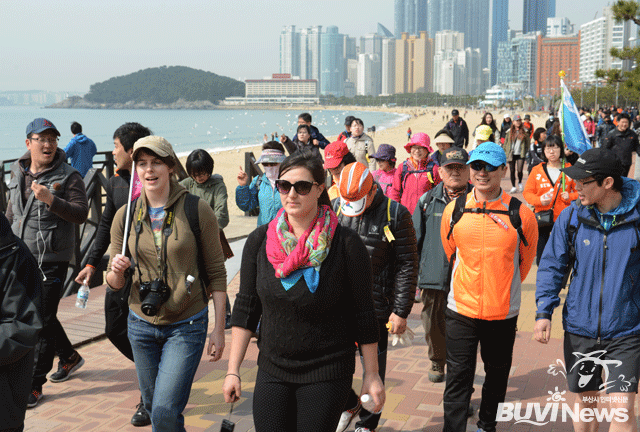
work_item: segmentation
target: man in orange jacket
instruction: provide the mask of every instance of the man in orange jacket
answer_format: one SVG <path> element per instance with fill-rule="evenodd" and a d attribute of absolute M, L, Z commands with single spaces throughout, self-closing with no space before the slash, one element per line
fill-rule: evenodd
<path fill-rule="evenodd" d="M 453 262 L 445 315 L 447 363 L 446 386 L 444 394 L 444 431 L 466 431 L 467 412 L 473 388 L 478 344 L 486 375 L 483 386 L 478 425 L 479 430 L 493 432 L 496 428 L 496 415 L 499 403 L 504 401 L 512 358 L 520 300 L 521 282 L 526 278 L 535 256 L 538 231 L 534 213 L 524 205 L 519 206 L 518 217 L 509 217 L 509 211 L 513 198 L 501 189 L 500 183 L 506 172 L 506 154 L 499 144 L 487 142 L 479 145 L 471 154 L 469 161 L 473 190 L 463 198 L 464 210 L 454 224 L 456 201 L 449 203 L 442 214 L 441 235 L 446 256 Z"/>

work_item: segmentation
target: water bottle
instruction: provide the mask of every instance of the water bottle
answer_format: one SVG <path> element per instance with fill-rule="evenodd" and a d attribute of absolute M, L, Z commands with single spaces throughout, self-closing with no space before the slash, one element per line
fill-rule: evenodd
<path fill-rule="evenodd" d="M 361 406 L 366 410 L 374 414 L 378 414 L 382 412 L 382 408 L 380 411 L 374 412 L 375 404 L 372 397 L 368 394 L 363 394 L 360 398 Z"/>
<path fill-rule="evenodd" d="M 77 293 L 77 297 L 75 306 L 78 308 L 84 309 L 86 308 L 89 296 L 89 292 L 90 290 L 87 284 L 87 283 L 86 279 L 80 288 Z"/>
<path fill-rule="evenodd" d="M 188 294 L 191 294 L 191 287 L 194 281 L 195 281 L 195 277 L 191 276 L 193 275 L 188 275 L 185 282 L 185 286 L 187 290 Z"/>

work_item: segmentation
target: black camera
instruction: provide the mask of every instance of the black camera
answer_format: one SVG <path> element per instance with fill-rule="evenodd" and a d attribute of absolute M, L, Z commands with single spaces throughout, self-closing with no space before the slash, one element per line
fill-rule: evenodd
<path fill-rule="evenodd" d="M 141 309 L 144 314 L 148 316 L 156 316 L 162 304 L 168 300 L 171 291 L 169 287 L 165 284 L 163 280 L 157 278 L 150 282 L 144 282 L 140 284 L 139 292 L 141 300 L 142 300 Z"/>
<path fill-rule="evenodd" d="M 220 432 L 233 432 L 236 424 L 226 419 L 223 419 L 222 422 Z"/>

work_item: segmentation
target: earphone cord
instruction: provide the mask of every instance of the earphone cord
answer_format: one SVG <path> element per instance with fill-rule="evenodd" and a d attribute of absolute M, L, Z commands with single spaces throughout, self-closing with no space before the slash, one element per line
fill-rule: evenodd
<path fill-rule="evenodd" d="M 42 233 L 40 222 L 41 222 L 41 207 L 42 206 L 38 205 L 38 232 L 36 235 L 36 242 L 38 253 L 38 266 L 41 273 L 42 273 L 43 281 L 46 281 L 47 278 L 42 269 L 42 264 L 44 256 L 46 249 L 46 245 L 44 237 Z M 42 252 L 40 249 L 40 239 L 42 240 L 43 248 Z"/>

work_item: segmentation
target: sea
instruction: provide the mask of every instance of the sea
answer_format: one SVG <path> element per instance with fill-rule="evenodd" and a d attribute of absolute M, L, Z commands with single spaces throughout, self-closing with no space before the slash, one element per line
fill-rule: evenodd
<path fill-rule="evenodd" d="M 83 126 L 83 133 L 94 141 L 99 151 L 111 151 L 113 147 L 113 132 L 125 122 L 137 122 L 151 129 L 153 133 L 164 137 L 172 144 L 178 156 L 185 156 L 195 149 L 202 148 L 215 153 L 221 151 L 254 146 L 263 143 L 264 133 L 270 140 L 272 133 L 294 136 L 297 128 L 297 117 L 302 111 L 284 110 L 230 109 L 218 110 L 130 110 L 56 109 L 28 106 L 0 107 L 0 160 L 16 159 L 26 152 L 25 135 L 26 126 L 35 118 L 43 117 L 53 122 L 61 134 L 59 145 L 63 149 L 71 138 L 70 125 L 75 120 Z M 406 114 L 372 111 L 354 111 L 317 109 L 305 111 L 312 115 L 312 123 L 327 137 L 337 135 L 344 130 L 344 120 L 347 115 L 353 115 L 362 119 L 366 129 L 374 125 L 378 131 L 395 126 L 409 118 Z"/>

